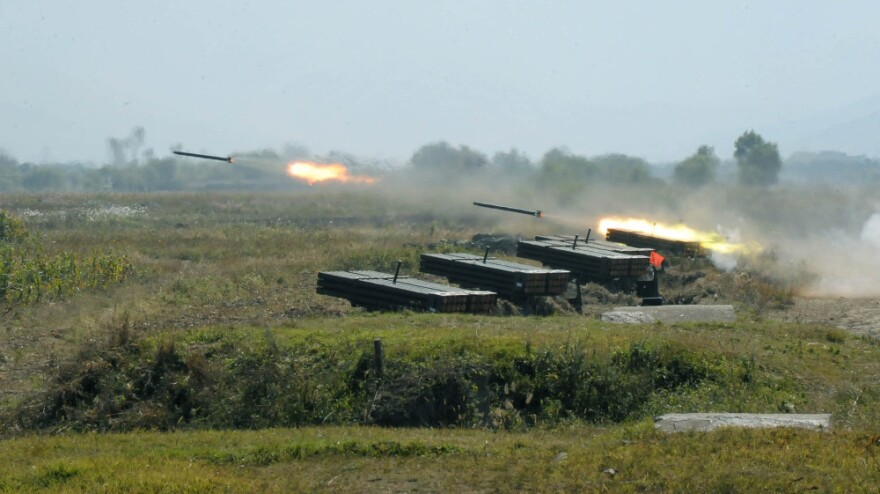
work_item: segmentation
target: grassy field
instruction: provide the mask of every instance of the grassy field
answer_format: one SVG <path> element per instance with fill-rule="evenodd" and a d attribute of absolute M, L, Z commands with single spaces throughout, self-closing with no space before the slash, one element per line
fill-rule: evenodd
<path fill-rule="evenodd" d="M 364 427 L 325 427 L 247 431 L 147 432 L 26 437 L 5 441 L 0 464 L 0 491 L 13 492 L 48 490 L 59 492 L 588 492 L 596 491 L 633 492 L 875 492 L 880 476 L 877 454 L 867 435 L 851 432 L 820 433 L 794 430 L 725 430 L 707 434 L 664 435 L 654 431 L 649 421 L 607 428 L 573 425 L 520 433 L 477 430 L 395 429 Z"/>
<path fill-rule="evenodd" d="M 392 270 L 399 259 L 408 273 L 417 271 L 419 252 L 458 249 L 476 233 L 559 233 L 554 225 L 516 217 L 490 221 L 463 208 L 438 212 L 423 202 L 374 194 L 316 190 L 295 194 L 22 195 L 5 197 L 4 209 L 20 218 L 45 255 L 125 256 L 132 271 L 118 282 L 46 295 L 38 300 L 7 305 L 3 312 L 0 351 L 0 414 L 5 438 L 0 453 L 0 491 L 141 492 L 263 491 L 540 492 L 608 490 L 620 492 L 877 491 L 879 473 L 880 342 L 821 325 L 783 323 L 766 317 L 761 310 L 791 290 L 709 272 L 720 302 L 735 303 L 741 316 L 738 323 L 618 326 L 597 321 L 598 305 L 581 314 L 560 302 L 556 315 L 515 317 L 366 312 L 314 291 L 318 271 L 349 268 Z M 724 430 L 705 434 L 666 435 L 653 431 L 651 417 L 668 412 L 713 411 L 778 413 L 793 410 L 799 413 L 832 413 L 832 432 Z M 386 359 L 381 375 L 373 368 L 373 340 L 384 343 Z"/>

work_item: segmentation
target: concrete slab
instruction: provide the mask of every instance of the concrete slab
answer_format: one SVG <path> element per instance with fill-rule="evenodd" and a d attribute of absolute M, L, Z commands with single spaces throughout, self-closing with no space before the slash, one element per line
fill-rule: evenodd
<path fill-rule="evenodd" d="M 664 306 L 656 306 L 616 307 L 610 311 L 602 314 L 601 319 L 604 321 L 620 323 L 647 323 L 658 321 L 665 323 L 688 322 L 736 322 L 736 316 L 735 311 L 732 305 L 668 305 Z"/>
<path fill-rule="evenodd" d="M 649 314 L 639 312 L 619 311 L 614 311 L 603 313 L 601 317 L 601 321 L 628 324 L 633 324 L 652 323 L 656 320 Z"/>
<path fill-rule="evenodd" d="M 761 428 L 794 427 L 818 430 L 829 430 L 831 414 L 760 414 L 738 413 L 675 413 L 660 416 L 655 418 L 655 428 L 665 432 L 710 431 L 722 427 Z"/>

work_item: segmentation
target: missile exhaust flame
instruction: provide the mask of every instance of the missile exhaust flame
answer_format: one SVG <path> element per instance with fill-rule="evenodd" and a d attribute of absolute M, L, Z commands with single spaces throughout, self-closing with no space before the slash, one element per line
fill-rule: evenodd
<path fill-rule="evenodd" d="M 317 163 L 302 161 L 298 161 L 287 164 L 287 174 L 291 177 L 305 181 L 311 186 L 317 183 L 329 181 L 372 184 L 379 180 L 369 176 L 359 176 L 351 174 L 346 166 L 338 163 L 321 164 Z"/>
<path fill-rule="evenodd" d="M 753 242 L 745 243 L 733 242 L 718 232 L 700 231 L 683 224 L 669 225 L 644 219 L 632 218 L 622 218 L 608 217 L 600 220 L 598 230 L 603 235 L 607 234 L 609 229 L 627 230 L 655 237 L 686 242 L 699 242 L 701 247 L 717 254 L 746 254 L 760 251 L 761 247 Z"/>

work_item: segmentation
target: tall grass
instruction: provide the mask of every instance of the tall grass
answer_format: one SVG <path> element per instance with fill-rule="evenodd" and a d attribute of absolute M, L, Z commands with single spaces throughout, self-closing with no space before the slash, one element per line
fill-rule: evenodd
<path fill-rule="evenodd" d="M 16 306 L 35 303 L 45 300 L 59 299 L 84 289 L 104 289 L 125 279 L 133 269 L 127 257 L 111 251 L 96 252 L 88 256 L 81 256 L 68 252 L 61 252 L 53 255 L 45 253 L 39 238 L 30 235 L 22 220 L 4 211 L 0 211 L 0 297 L 5 303 L 7 312 Z"/>

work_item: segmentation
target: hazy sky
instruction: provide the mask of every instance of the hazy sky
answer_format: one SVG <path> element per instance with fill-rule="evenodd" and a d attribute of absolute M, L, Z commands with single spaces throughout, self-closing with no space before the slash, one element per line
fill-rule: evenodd
<path fill-rule="evenodd" d="M 658 162 L 680 160 L 703 144 L 714 145 L 722 158 L 729 158 L 735 137 L 751 127 L 780 145 L 782 153 L 837 145 L 852 154 L 880 155 L 878 133 L 880 118 L 880 2 L 872 1 L 557 1 L 434 1 L 250 1 L 0 1 L 0 146 L 20 161 L 109 161 L 107 137 L 124 137 L 138 124 L 146 129 L 147 146 L 164 156 L 175 142 L 190 150 L 224 153 L 297 143 L 321 153 L 333 149 L 369 156 L 407 159 L 420 145 L 440 139 L 490 152 L 517 147 L 536 159 L 551 147 L 562 145 L 579 154 L 623 152 Z M 825 142 L 836 133 L 847 138 Z"/>

